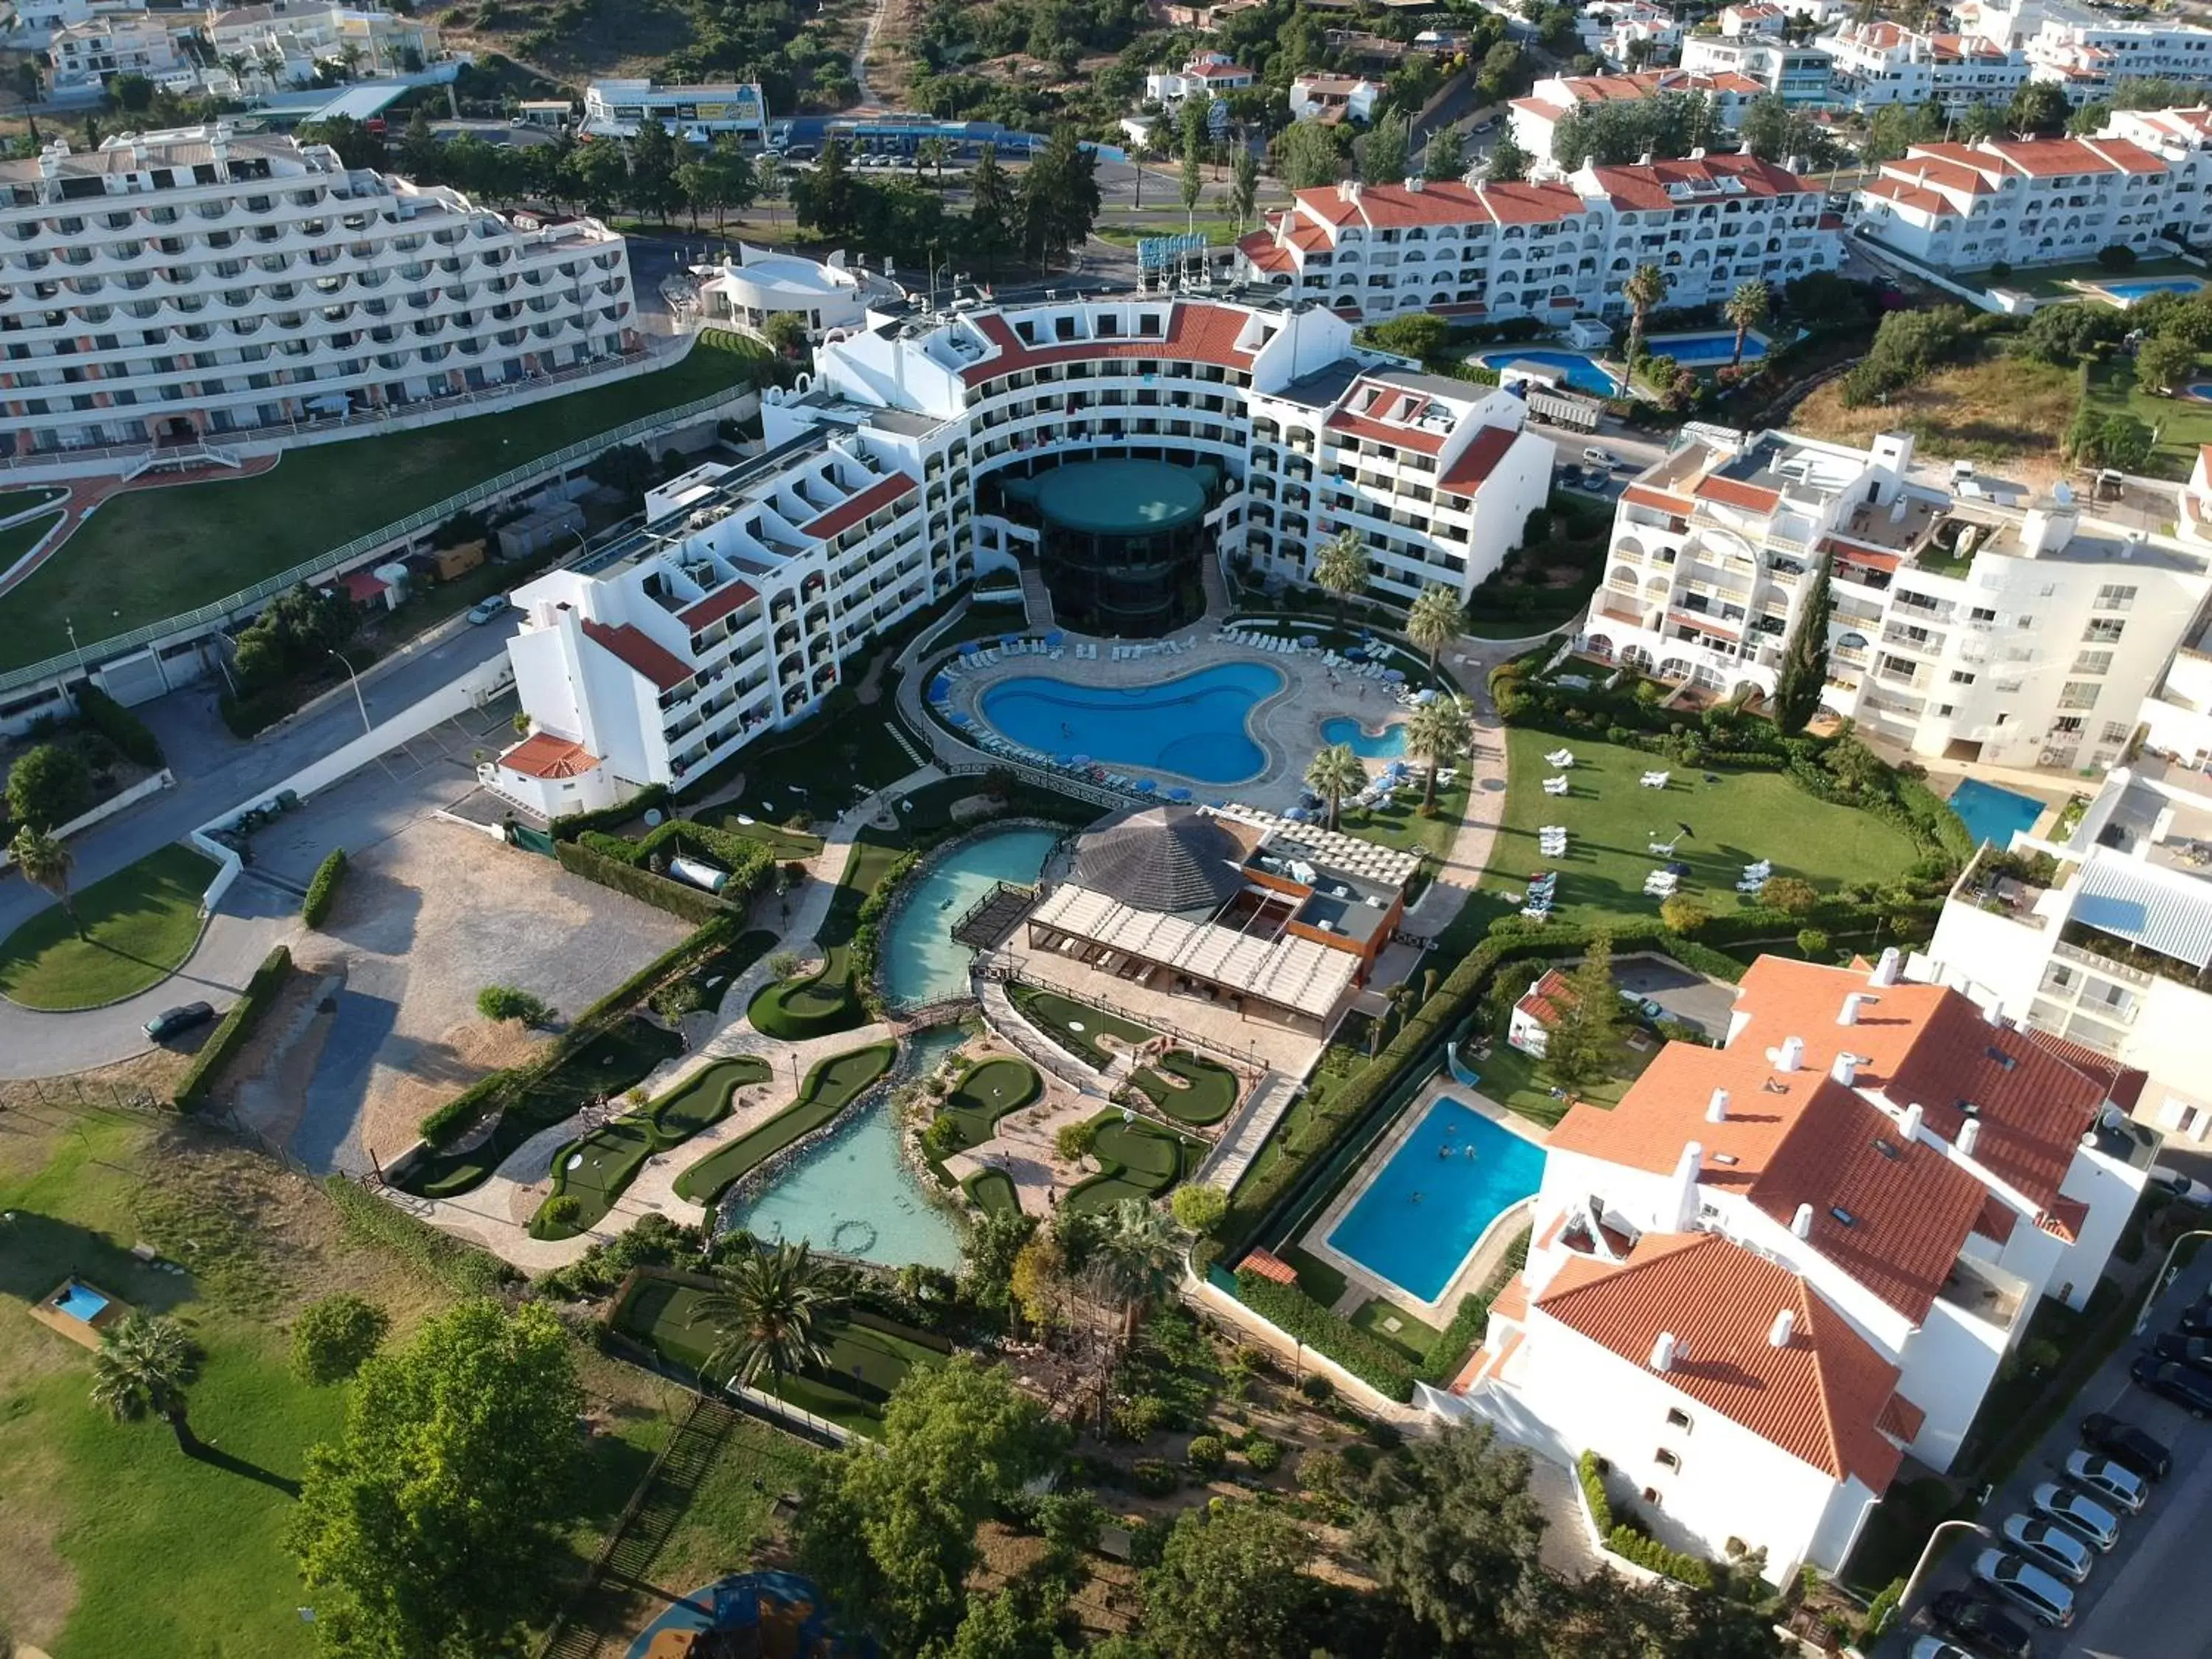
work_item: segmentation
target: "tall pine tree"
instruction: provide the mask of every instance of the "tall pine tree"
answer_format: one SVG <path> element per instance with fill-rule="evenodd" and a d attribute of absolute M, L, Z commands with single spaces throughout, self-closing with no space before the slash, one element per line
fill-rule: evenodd
<path fill-rule="evenodd" d="M 1832 608 L 1828 562 L 1825 558 L 1816 567 L 1796 623 L 1784 646 L 1774 694 L 1774 718 L 1785 736 L 1802 732 L 1818 710 L 1828 672 L 1828 630 Z"/>

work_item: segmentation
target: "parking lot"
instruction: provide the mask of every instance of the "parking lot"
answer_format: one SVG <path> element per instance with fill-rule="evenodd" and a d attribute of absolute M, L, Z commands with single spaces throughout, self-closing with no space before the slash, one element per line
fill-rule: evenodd
<path fill-rule="evenodd" d="M 1716 1041 L 1725 1038 L 1734 1005 L 1735 987 L 1692 972 L 1668 958 L 1638 956 L 1616 960 L 1613 971 L 1618 988 L 1658 1003 L 1666 1018 L 1694 1026 Z"/>
<path fill-rule="evenodd" d="M 2201 1659 L 2212 1647 L 2212 1575 L 2194 1564 L 2212 1527 L 2212 1421 L 2193 1419 L 2185 1410 L 2131 1384 L 2126 1367 L 2154 1334 L 2171 1327 L 2182 1308 L 2212 1283 L 2212 1264 L 2200 1260 L 2160 1298 L 2142 1338 L 2124 1342 L 2085 1387 L 2062 1420 L 1997 1489 L 1981 1513 L 1981 1522 L 1993 1534 L 2007 1516 L 2028 1509 L 2028 1496 L 2037 1483 L 2058 1478 L 2066 1457 L 2079 1446 L 2078 1422 L 2091 1412 L 2108 1412 L 2140 1427 L 2171 1449 L 2175 1463 L 2169 1479 L 2154 1485 L 2144 1510 L 2122 1519 L 2119 1542 L 2077 1589 L 2075 1623 L 2063 1632 L 2032 1627 L 2038 1659 Z M 1923 1609 L 1933 1594 L 1965 1586 L 1972 1561 L 1990 1540 L 1956 1532 L 1947 1536 L 1948 1551 L 1916 1593 L 1915 1609 Z M 1884 1656 L 1905 1655 L 1911 1637 L 1930 1627 L 1919 1610 L 1909 1632 L 1899 1632 L 1881 1646 Z M 2028 1624 L 2026 1613 L 2007 1607 L 2017 1623 Z"/>

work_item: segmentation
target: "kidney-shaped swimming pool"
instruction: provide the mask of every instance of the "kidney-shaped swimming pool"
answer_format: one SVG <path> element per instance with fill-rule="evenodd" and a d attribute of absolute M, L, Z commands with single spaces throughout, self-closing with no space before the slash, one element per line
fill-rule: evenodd
<path fill-rule="evenodd" d="M 1253 708 L 1285 687 L 1283 673 L 1261 663 L 1229 663 L 1148 686 L 1116 688 L 1078 684 L 1050 677 L 1023 676 L 994 684 L 981 696 L 981 713 L 992 726 L 1013 742 L 1053 755 L 1085 755 L 1108 766 L 1167 771 L 1206 784 L 1229 784 L 1254 777 L 1266 766 L 1266 753 L 1247 728 Z"/>

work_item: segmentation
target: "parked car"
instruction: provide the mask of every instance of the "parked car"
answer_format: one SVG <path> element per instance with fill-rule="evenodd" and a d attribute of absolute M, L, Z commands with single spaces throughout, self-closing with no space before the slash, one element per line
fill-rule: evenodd
<path fill-rule="evenodd" d="M 1664 1008 L 1654 1000 L 1629 990 L 1622 989 L 1618 992 L 1619 999 L 1634 1012 L 1644 1019 L 1656 1022 L 1666 1017 Z"/>
<path fill-rule="evenodd" d="M 1607 469 L 1608 472 L 1620 465 L 1619 459 L 1609 451 L 1602 447 L 1594 446 L 1584 447 L 1581 453 L 1583 461 Z"/>
<path fill-rule="evenodd" d="M 1908 1659 L 1977 1659 L 1969 1650 L 1935 1635 L 1922 1635 L 1916 1638 L 1909 1650 Z"/>
<path fill-rule="evenodd" d="M 2109 1507 L 2077 1489 L 2055 1482 L 2044 1482 L 2034 1487 L 2029 1503 L 2036 1512 L 2061 1523 L 2102 1552 L 2114 1547 L 2118 1537 L 2118 1518 Z"/>
<path fill-rule="evenodd" d="M 2095 1560 L 2091 1547 L 2070 1531 L 2050 1521 L 2017 1513 L 2008 1516 L 1999 1528 L 2002 1540 L 2026 1559 L 2069 1582 L 2079 1584 L 2088 1577 Z"/>
<path fill-rule="evenodd" d="M 2195 1336 L 2212 1335 L 2212 1295 L 2207 1295 L 2197 1299 L 2183 1310 L 2179 1319 L 2177 1328 L 2183 1334 Z"/>
<path fill-rule="evenodd" d="M 2154 1340 L 2152 1351 L 2159 1358 L 2184 1365 L 2198 1371 L 2212 1375 L 2212 1338 L 2186 1335 L 2177 1330 L 2158 1335 Z"/>
<path fill-rule="evenodd" d="M 2086 1449 L 2078 1449 L 2069 1454 L 2063 1466 L 2063 1474 L 2096 1496 L 2131 1513 L 2141 1511 L 2148 1496 L 2148 1483 L 2142 1477 L 2113 1459 Z"/>
<path fill-rule="evenodd" d="M 472 625 L 484 625 L 495 621 L 511 609 L 511 602 L 505 594 L 496 594 L 480 600 L 465 613 L 467 622 Z"/>
<path fill-rule="evenodd" d="M 2100 1413 L 2084 1418 L 2079 1428 L 2084 1443 L 2115 1459 L 2149 1480 L 2161 1480 L 2170 1473 L 2173 1457 L 2168 1447 L 2133 1424 L 2115 1416 Z"/>
<path fill-rule="evenodd" d="M 1929 1601 L 1929 1617 L 1938 1630 L 1980 1652 L 2001 1659 L 2033 1659 L 2033 1643 L 2027 1629 L 1986 1599 L 1961 1589 L 1940 1592 Z"/>
<path fill-rule="evenodd" d="M 2179 1364 L 2160 1359 L 2154 1352 L 2145 1352 L 2138 1355 L 2130 1366 L 2130 1376 L 2136 1383 L 2176 1403 L 2200 1419 L 2212 1415 L 2212 1380 Z"/>
<path fill-rule="evenodd" d="M 2179 1170 L 2166 1164 L 2154 1164 L 2148 1173 L 2148 1184 L 2164 1190 L 2177 1200 L 2199 1206 L 2212 1205 L 2212 1187 L 2203 1182 L 2192 1179 Z"/>
<path fill-rule="evenodd" d="M 196 1001 L 167 1009 L 145 1023 L 142 1028 L 149 1037 L 158 1044 L 215 1019 L 215 1010 L 205 1001 Z"/>
<path fill-rule="evenodd" d="M 2063 1627 L 2071 1623 L 2074 1614 L 2074 1595 L 2071 1589 L 2048 1572 L 2017 1555 L 1994 1548 L 1980 1552 L 1972 1565 L 1972 1577 L 2029 1613 L 2037 1621 L 2051 1627 Z"/>

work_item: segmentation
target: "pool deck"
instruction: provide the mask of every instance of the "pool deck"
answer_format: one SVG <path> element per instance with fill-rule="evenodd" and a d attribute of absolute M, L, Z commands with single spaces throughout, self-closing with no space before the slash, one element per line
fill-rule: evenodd
<path fill-rule="evenodd" d="M 1484 1231 L 1436 1297 L 1425 1301 L 1330 1245 L 1328 1237 L 1440 1100 L 1449 1099 L 1473 1111 L 1512 1135 L 1540 1148 L 1546 1143 L 1546 1132 L 1443 1075 L 1435 1079 L 1363 1160 L 1357 1176 L 1304 1231 L 1298 1245 L 1344 1273 L 1347 1283 L 1346 1304 L 1380 1297 L 1431 1323 L 1448 1323 L 1462 1296 L 1486 1279 L 1533 1207 L 1534 1194 L 1502 1210 Z"/>

